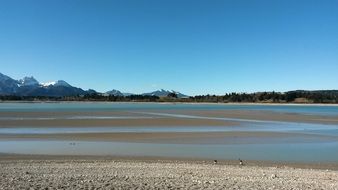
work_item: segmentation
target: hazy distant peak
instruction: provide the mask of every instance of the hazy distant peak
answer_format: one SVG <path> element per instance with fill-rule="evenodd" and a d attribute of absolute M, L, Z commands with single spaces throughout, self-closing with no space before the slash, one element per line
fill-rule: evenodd
<path fill-rule="evenodd" d="M 107 91 L 106 94 L 116 96 L 124 96 L 124 95 L 121 91 L 114 89 L 113 90 Z"/>
<path fill-rule="evenodd" d="M 23 86 L 35 86 L 39 85 L 39 82 L 32 76 L 30 77 L 24 77 L 24 78 L 19 80 L 20 85 Z"/>
<path fill-rule="evenodd" d="M 176 91 L 172 90 L 171 91 L 163 89 L 161 89 L 159 90 L 147 93 L 141 94 L 144 95 L 148 95 L 162 97 L 168 96 L 168 94 L 173 93 L 177 94 L 178 96 L 178 97 L 182 98 L 183 97 L 188 97 L 188 96 Z"/>

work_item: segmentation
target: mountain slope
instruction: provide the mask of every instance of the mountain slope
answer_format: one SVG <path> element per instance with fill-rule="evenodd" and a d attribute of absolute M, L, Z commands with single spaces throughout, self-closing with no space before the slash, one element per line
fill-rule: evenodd
<path fill-rule="evenodd" d="M 168 96 L 168 94 L 172 93 L 176 93 L 178 98 L 182 98 L 187 97 L 189 96 L 183 94 L 179 92 L 173 91 L 173 90 L 171 91 L 162 89 L 160 90 L 159 90 L 147 93 L 143 93 L 142 95 L 149 95 L 153 96 L 164 97 Z"/>
<path fill-rule="evenodd" d="M 65 81 L 63 80 L 59 80 L 57 81 L 49 82 L 40 84 L 45 87 L 49 87 L 54 86 L 54 87 L 58 86 L 69 87 L 73 87 Z"/>
<path fill-rule="evenodd" d="M 30 77 L 24 77 L 24 78 L 19 80 L 20 86 L 39 86 L 39 82 L 32 76 Z"/>
<path fill-rule="evenodd" d="M 0 74 L 0 94 L 6 95 L 10 95 L 16 93 L 19 88 L 19 81 L 13 79 L 1 73 Z"/>
<path fill-rule="evenodd" d="M 61 86 L 50 86 L 46 87 L 42 86 L 34 87 L 29 87 L 25 86 L 27 87 L 21 87 L 17 93 L 16 94 L 16 95 L 23 96 L 49 96 L 58 97 L 65 96 L 82 95 L 86 94 L 86 91 L 82 90 L 81 88 Z"/>
<path fill-rule="evenodd" d="M 114 89 L 110 91 L 105 92 L 107 93 L 106 94 L 114 96 L 124 96 L 124 94 L 118 90 Z"/>

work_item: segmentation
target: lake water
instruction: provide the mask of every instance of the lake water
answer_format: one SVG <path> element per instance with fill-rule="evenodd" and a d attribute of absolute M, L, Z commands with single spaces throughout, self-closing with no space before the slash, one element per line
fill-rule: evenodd
<path fill-rule="evenodd" d="M 234 132 L 238 131 L 286 133 L 295 134 L 297 137 L 267 138 L 262 139 L 256 138 L 236 139 L 231 143 L 232 139 L 201 139 L 189 144 L 177 142 L 167 143 L 145 143 L 123 142 L 46 140 L 34 140 L 21 139 L 9 140 L 0 138 L 0 153 L 33 154 L 68 155 L 105 155 L 128 156 L 156 156 L 186 158 L 213 159 L 236 159 L 240 158 L 248 160 L 290 161 L 309 162 L 338 162 L 338 125 L 334 125 L 296 122 L 251 120 L 234 118 L 208 117 L 163 113 L 167 110 L 237 110 L 270 111 L 278 113 L 289 113 L 311 115 L 330 116 L 334 117 L 338 116 L 338 106 L 320 106 L 264 105 L 237 105 L 215 104 L 164 104 L 142 103 L 0 103 L 0 135 L 27 134 L 92 133 L 121 132 L 126 133 L 135 132 L 140 133 L 145 132 L 149 133 L 182 132 L 195 132 L 199 133 L 208 132 Z M 72 111 L 79 113 L 91 111 L 95 112 L 122 111 L 142 113 L 147 116 L 80 116 L 63 116 L 63 119 L 143 119 L 151 119 L 155 117 L 165 117 L 220 120 L 240 122 L 242 126 L 164 126 L 158 127 L 154 126 L 86 127 L 41 127 L 29 126 L 21 128 L 1 126 L 1 121 L 10 120 L 27 120 L 37 119 L 48 120 L 61 119 L 51 117 L 45 118 L 41 117 L 31 118 L 26 118 L 20 115 L 11 117 L 1 115 L 1 113 L 44 112 L 65 112 Z M 155 111 L 161 109 L 161 113 Z"/>
<path fill-rule="evenodd" d="M 221 104 L 179 104 L 165 103 L 161 104 L 155 103 L 2 103 L 0 106 L 0 112 L 21 111 L 86 111 L 90 110 L 95 111 L 124 110 L 130 111 L 137 110 L 250 110 L 271 111 L 287 113 L 293 113 L 321 115 L 338 115 L 338 106 L 324 106 L 316 105 L 312 106 L 308 105 L 247 105 Z"/>

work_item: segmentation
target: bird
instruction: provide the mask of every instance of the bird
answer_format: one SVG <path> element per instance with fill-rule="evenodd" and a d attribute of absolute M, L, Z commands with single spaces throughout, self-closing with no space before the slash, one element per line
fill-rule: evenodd
<path fill-rule="evenodd" d="M 239 159 L 239 163 L 241 166 L 244 165 L 242 160 L 239 158 L 238 161 Z"/>
<path fill-rule="evenodd" d="M 214 160 L 214 164 L 217 164 L 217 160 Z"/>

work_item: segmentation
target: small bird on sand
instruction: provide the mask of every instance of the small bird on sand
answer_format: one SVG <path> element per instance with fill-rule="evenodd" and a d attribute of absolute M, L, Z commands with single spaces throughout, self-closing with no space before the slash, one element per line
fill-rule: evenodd
<path fill-rule="evenodd" d="M 214 164 L 217 164 L 217 160 L 214 160 Z"/>
<path fill-rule="evenodd" d="M 242 160 L 239 158 L 239 163 L 241 166 L 244 165 Z"/>

